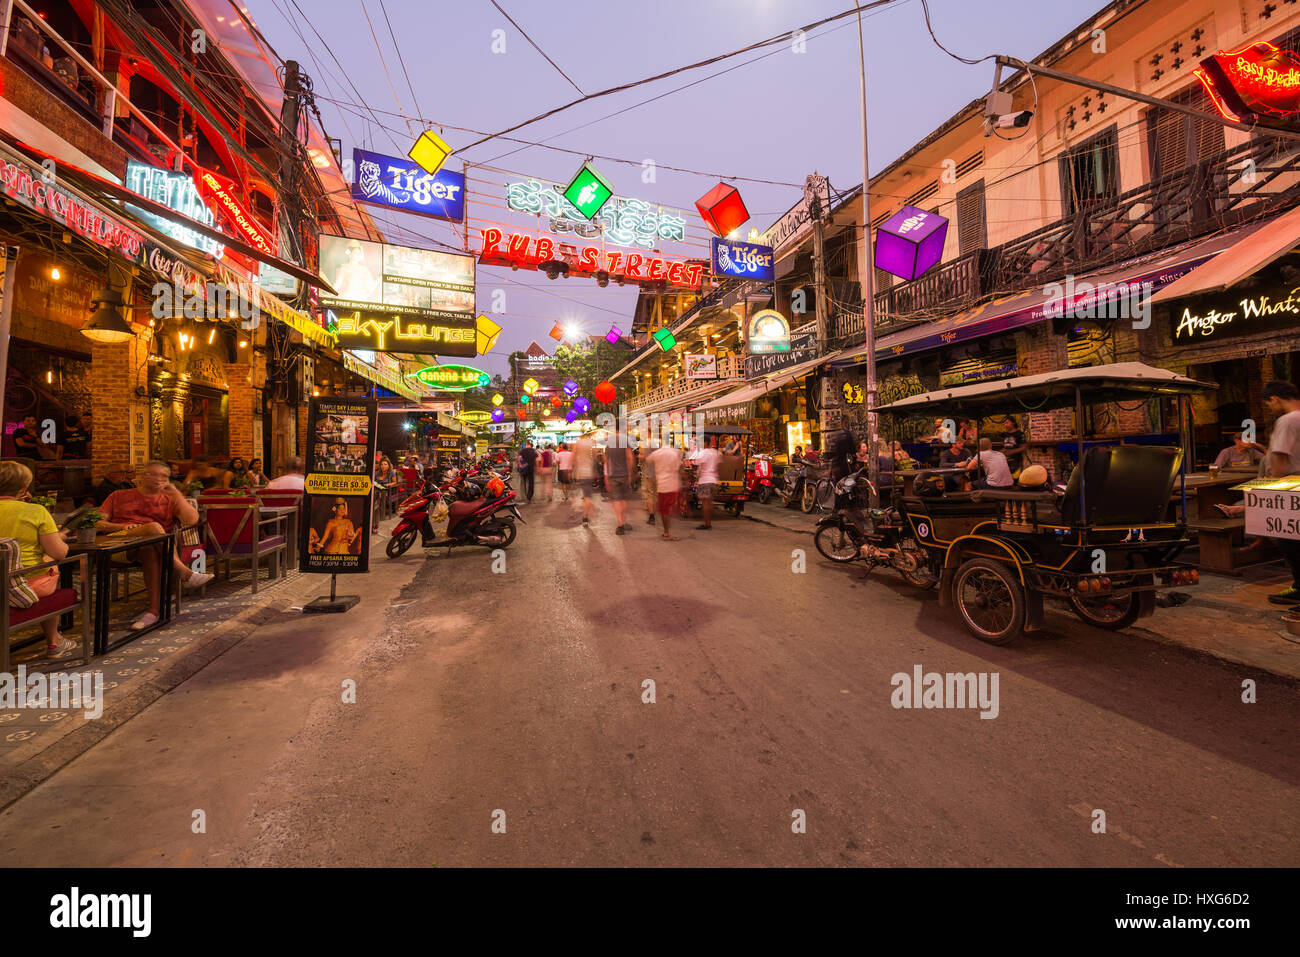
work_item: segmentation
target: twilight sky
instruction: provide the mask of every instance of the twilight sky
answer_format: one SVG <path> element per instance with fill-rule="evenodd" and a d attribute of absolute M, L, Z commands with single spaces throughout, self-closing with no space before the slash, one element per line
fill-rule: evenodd
<path fill-rule="evenodd" d="M 584 104 L 510 135 L 582 152 L 634 160 L 637 166 L 595 161 L 618 193 L 693 211 L 695 202 L 723 176 L 746 176 L 796 184 L 815 169 L 844 191 L 861 181 L 857 34 L 853 17 L 809 33 L 803 54 L 785 43 Z M 307 25 L 291 0 L 249 0 L 249 13 L 283 59 L 297 59 L 312 78 L 328 134 L 343 140 L 345 157 L 355 145 L 404 156 L 418 130 L 402 117 L 492 132 L 578 98 L 578 93 L 487 0 L 338 0 L 296 0 L 311 22 Z M 585 94 L 632 81 L 762 40 L 848 8 L 852 0 L 566 0 L 497 0 Z M 865 16 L 871 172 L 879 170 L 992 85 L 993 66 L 960 64 L 937 49 L 926 32 L 920 0 L 897 0 Z M 542 273 L 479 266 L 478 309 L 489 312 L 494 289 L 506 290 L 505 330 L 493 352 L 476 363 L 492 372 L 506 371 L 505 356 L 535 339 L 549 350 L 555 343 L 547 334 L 557 318 L 602 335 L 613 321 L 628 329 L 635 295 L 631 288 L 598 288 L 591 279 L 548 279 Z M 935 34 L 949 49 L 970 59 L 997 52 L 1030 59 L 1100 8 L 1102 0 L 929 0 Z M 457 170 L 461 158 L 566 183 L 585 157 L 492 140 L 450 161 Z M 763 230 L 802 196 L 799 188 L 734 181 L 752 215 L 749 226 Z M 460 242 L 448 223 L 368 207 L 389 240 L 422 246 L 421 237 Z M 701 176 L 658 169 L 654 183 L 643 183 L 640 163 L 645 160 L 716 174 Z M 479 137 L 443 127 L 443 137 L 457 149 Z M 491 51 L 497 29 L 505 31 L 505 53 Z M 394 34 L 410 81 L 394 48 Z"/>

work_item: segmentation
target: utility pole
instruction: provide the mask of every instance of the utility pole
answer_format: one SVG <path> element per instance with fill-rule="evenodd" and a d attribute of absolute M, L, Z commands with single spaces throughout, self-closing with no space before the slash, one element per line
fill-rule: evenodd
<path fill-rule="evenodd" d="M 866 397 L 868 432 L 868 473 L 872 486 L 878 488 L 879 476 L 878 450 L 879 446 L 878 419 L 875 411 L 877 404 L 877 382 L 873 307 L 874 287 L 874 260 L 871 242 L 871 222 L 869 188 L 867 107 L 865 73 L 865 57 L 860 3 L 855 1 L 860 60 L 860 83 L 862 150 L 862 229 L 859 239 L 859 261 L 860 285 L 863 302 L 866 360 Z"/>
<path fill-rule="evenodd" d="M 827 351 L 828 337 L 828 327 L 826 305 L 826 272 L 825 268 L 823 212 L 816 186 L 821 178 L 814 173 L 807 177 L 804 190 L 813 232 L 815 305 L 815 314 L 818 342 L 818 353 L 823 354 Z"/>

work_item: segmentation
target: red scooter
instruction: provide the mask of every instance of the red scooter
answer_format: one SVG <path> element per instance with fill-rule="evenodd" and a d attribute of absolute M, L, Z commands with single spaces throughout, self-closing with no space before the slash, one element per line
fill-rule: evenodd
<path fill-rule="evenodd" d="M 772 457 L 764 453 L 757 453 L 746 470 L 745 481 L 745 488 L 750 498 L 756 499 L 762 504 L 767 504 L 771 498 L 773 493 L 772 474 L 773 476 Z"/>
<path fill-rule="evenodd" d="M 448 501 L 448 512 L 445 529 L 436 536 L 429 514 L 444 498 L 436 486 L 427 485 L 424 491 L 412 494 L 398 506 L 400 517 L 386 546 L 386 554 L 391 558 L 400 557 L 414 544 L 417 534 L 422 537 L 422 547 L 455 547 L 469 545 L 493 548 L 507 548 L 516 536 L 515 520 L 524 521 L 514 503 L 518 493 L 505 487 L 500 494 L 471 501 Z"/>

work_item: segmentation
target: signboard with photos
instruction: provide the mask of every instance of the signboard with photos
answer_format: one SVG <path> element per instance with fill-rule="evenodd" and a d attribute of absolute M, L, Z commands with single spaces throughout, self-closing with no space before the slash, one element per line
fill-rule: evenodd
<path fill-rule="evenodd" d="M 335 329 L 341 348 L 383 352 L 471 357 L 477 354 L 475 319 L 475 257 L 337 236 L 321 236 L 321 272 L 337 292 L 332 296 L 321 293 L 320 304 L 326 311 L 327 323 Z"/>
<path fill-rule="evenodd" d="M 336 574 L 367 572 L 370 544 L 372 480 L 376 442 L 377 402 L 371 399 L 311 398 L 308 410 L 307 472 L 305 480 L 304 513 L 300 538 L 300 570 L 304 572 Z"/>

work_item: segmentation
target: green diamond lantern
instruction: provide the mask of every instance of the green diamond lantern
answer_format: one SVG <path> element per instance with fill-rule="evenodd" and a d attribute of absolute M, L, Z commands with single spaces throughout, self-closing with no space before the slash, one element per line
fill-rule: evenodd
<path fill-rule="evenodd" d="M 587 220 L 592 220 L 613 196 L 612 186 L 588 163 L 584 163 L 562 194 Z"/>
<path fill-rule="evenodd" d="M 654 332 L 653 337 L 664 352 L 669 351 L 675 347 L 676 343 L 675 338 L 669 329 L 665 327 Z"/>

